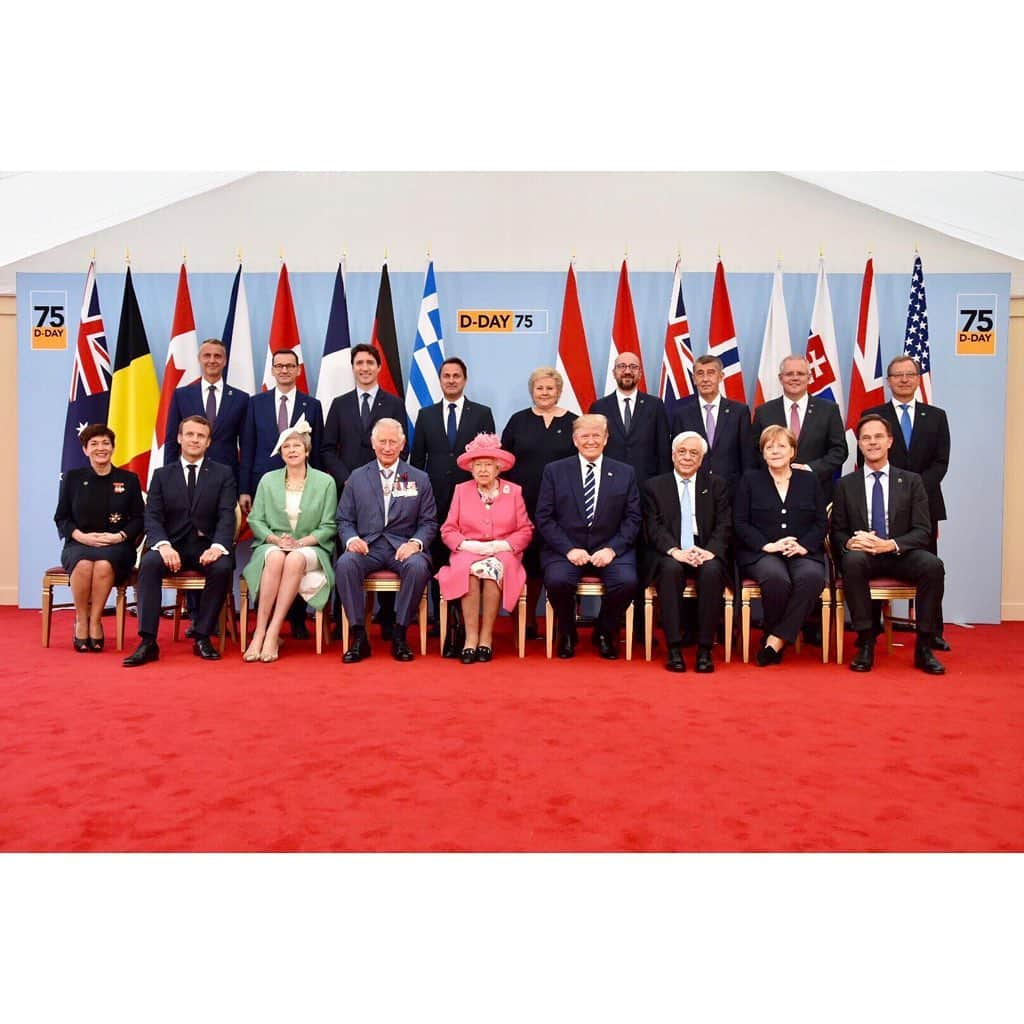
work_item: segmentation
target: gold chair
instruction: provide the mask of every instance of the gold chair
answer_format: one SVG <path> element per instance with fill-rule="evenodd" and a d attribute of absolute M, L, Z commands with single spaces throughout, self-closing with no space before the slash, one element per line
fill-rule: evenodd
<path fill-rule="evenodd" d="M 886 651 L 891 654 L 893 649 L 893 634 L 891 608 L 891 601 L 896 600 L 916 601 L 917 588 L 914 584 L 888 577 L 879 577 L 871 581 L 869 592 L 872 601 L 882 602 L 883 625 L 886 638 Z M 836 663 L 842 665 L 845 629 L 843 579 L 838 575 L 834 579 L 835 596 L 836 648 Z"/>
<path fill-rule="evenodd" d="M 751 599 L 760 599 L 761 591 L 757 581 L 749 578 L 742 578 L 740 587 L 741 609 L 741 634 L 743 662 L 749 664 L 750 630 L 751 613 L 750 608 Z M 832 594 L 827 580 L 820 597 L 821 601 L 822 663 L 828 663 L 829 643 L 831 628 Z M 801 639 L 798 634 L 795 645 L 798 652 L 801 646 Z"/>
<path fill-rule="evenodd" d="M 645 650 L 645 661 L 652 661 L 654 612 L 654 602 L 657 597 L 657 588 L 649 585 L 644 592 Z M 725 587 L 723 591 L 725 647 L 725 662 L 731 662 L 733 637 L 734 601 L 734 593 L 731 587 Z M 696 581 L 687 579 L 683 592 L 683 597 L 696 599 L 697 595 Z"/>
<path fill-rule="evenodd" d="M 73 608 L 74 602 L 65 602 L 53 603 L 53 590 L 55 586 L 70 587 L 70 575 L 60 565 L 49 569 L 43 574 L 41 611 L 42 629 L 42 646 L 47 649 L 50 644 L 52 611 Z M 131 578 L 116 586 L 115 613 L 115 634 L 116 650 L 121 651 L 124 647 L 125 625 L 125 616 L 127 605 L 126 590 L 134 582 Z"/>
<path fill-rule="evenodd" d="M 245 651 L 248 641 L 249 591 L 246 579 L 242 576 L 239 587 L 240 609 L 239 613 L 240 621 L 240 637 L 239 641 L 240 653 L 244 656 Z M 316 654 L 321 654 L 324 647 L 329 643 L 326 630 L 326 619 L 323 608 L 315 610 L 315 634 Z"/>
<path fill-rule="evenodd" d="M 387 592 L 398 593 L 402 581 L 397 573 L 386 570 L 380 570 L 368 574 L 363 581 L 362 588 L 367 597 L 366 606 L 366 616 L 368 621 L 372 605 L 372 595 Z M 430 587 L 425 587 L 419 604 L 418 615 L 418 623 L 420 638 L 420 653 L 425 656 L 427 652 L 427 591 Z M 349 623 L 343 605 L 341 613 L 343 651 L 347 651 L 349 646 Z"/>
<path fill-rule="evenodd" d="M 604 586 L 598 577 L 584 576 L 577 585 L 576 590 L 577 601 L 581 598 L 589 596 L 604 596 Z M 544 606 L 546 643 L 546 654 L 548 659 L 552 658 L 554 642 L 554 615 L 545 589 L 545 602 Z M 626 661 L 632 660 L 634 613 L 633 601 L 627 607 L 625 621 L 626 643 Z M 525 638 L 525 620 L 521 619 L 523 626 Z"/>
<path fill-rule="evenodd" d="M 516 646 L 519 658 L 525 657 L 526 602 L 527 589 L 525 583 L 518 598 L 516 613 Z M 448 604 L 445 598 L 440 597 L 438 611 L 440 634 L 442 650 L 447 632 Z"/>

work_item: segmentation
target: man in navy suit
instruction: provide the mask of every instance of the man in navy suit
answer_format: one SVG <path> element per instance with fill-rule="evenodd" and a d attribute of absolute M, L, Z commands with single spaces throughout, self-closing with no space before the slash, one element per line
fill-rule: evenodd
<path fill-rule="evenodd" d="M 438 523 L 442 525 L 448 515 L 455 486 L 471 478 L 470 472 L 459 468 L 456 459 L 465 451 L 466 445 L 480 433 L 495 433 L 493 414 L 489 407 L 471 401 L 464 395 L 468 374 L 466 364 L 459 357 L 449 357 L 440 366 L 439 377 L 443 400 L 420 409 L 416 419 L 413 446 L 410 462 L 417 468 L 425 470 L 430 480 L 437 508 Z M 446 638 L 444 655 L 454 658 L 462 648 L 458 641 L 459 623 L 457 619 L 458 602 L 453 602 L 449 609 L 451 616 L 450 638 Z M 436 570 L 448 564 L 449 550 L 438 535 L 432 546 L 431 555 Z M 438 608 L 439 596 L 438 584 L 435 578 L 431 583 L 434 607 Z"/>
<path fill-rule="evenodd" d="M 944 565 L 938 557 L 927 550 L 931 529 L 927 494 L 920 475 L 897 468 L 889 463 L 889 453 L 893 445 L 893 431 L 887 419 L 877 415 L 866 415 L 859 421 L 856 433 L 864 466 L 842 478 L 837 487 L 831 522 L 832 549 L 841 564 L 846 603 L 850 611 L 852 628 L 857 631 L 857 651 L 849 666 L 853 671 L 870 672 L 874 661 L 875 634 L 870 596 L 870 581 L 876 577 L 892 577 L 912 583 L 917 587 L 915 666 L 928 674 L 942 675 L 946 670 L 931 651 L 944 591 Z"/>
<path fill-rule="evenodd" d="M 817 476 L 827 503 L 832 500 L 834 475 L 841 470 L 849 454 L 843 421 L 836 403 L 809 395 L 807 390 L 810 379 L 810 371 L 805 357 L 790 354 L 780 364 L 779 378 L 784 394 L 759 406 L 754 414 L 751 445 L 756 466 L 763 466 L 759 444 L 761 433 L 765 427 L 773 424 L 788 427 L 797 438 L 797 455 L 794 468 L 810 469 Z"/>
<path fill-rule="evenodd" d="M 641 366 L 639 357 L 635 353 L 624 352 L 619 354 L 612 368 L 617 390 L 595 401 L 589 409 L 589 413 L 605 415 L 608 423 L 609 438 L 605 454 L 609 458 L 626 463 L 634 469 L 638 486 L 651 477 L 668 472 L 671 467 L 670 436 L 667 413 L 663 402 L 658 397 L 638 390 Z"/>
<path fill-rule="evenodd" d="M 701 464 L 702 469 L 725 481 L 730 501 L 734 496 L 741 475 L 755 465 L 754 453 L 757 447 L 751 439 L 751 415 L 748 405 L 725 397 L 721 394 L 721 384 L 724 379 L 724 366 L 718 357 L 706 354 L 695 359 L 693 375 L 698 395 L 684 397 L 674 404 L 670 412 L 671 433 L 674 438 L 684 431 L 698 432 L 708 444 L 708 452 Z"/>
<path fill-rule="evenodd" d="M 947 518 L 941 483 L 948 470 L 951 442 L 946 412 L 938 407 L 916 401 L 916 395 L 920 380 L 919 364 L 910 356 L 899 356 L 890 361 L 887 370 L 887 379 L 892 401 L 867 410 L 865 414 L 879 414 L 890 423 L 893 435 L 893 445 L 889 452 L 889 463 L 897 468 L 908 469 L 921 476 L 927 494 L 931 521 L 931 533 L 927 550 L 937 555 L 939 523 Z M 937 632 L 933 640 L 934 649 L 944 651 L 951 649 L 943 636 L 941 609 Z M 858 467 L 863 464 L 862 456 L 858 454 Z"/>
<path fill-rule="evenodd" d="M 242 510 L 246 515 L 250 511 L 253 497 L 260 480 L 267 471 L 284 467 L 281 456 L 272 454 L 282 430 L 304 417 L 312 429 L 312 452 L 310 461 L 314 468 L 320 468 L 318 455 L 323 429 L 322 407 L 317 399 L 297 389 L 296 382 L 299 370 L 298 358 L 293 350 L 285 348 L 271 352 L 271 369 L 277 385 L 273 390 L 259 393 L 251 397 L 241 437 L 241 451 L 239 487 Z"/>
<path fill-rule="evenodd" d="M 212 427 L 203 416 L 189 416 L 181 422 L 177 439 L 182 453 L 179 460 L 156 471 L 151 481 L 145 513 L 146 551 L 140 563 L 137 586 L 139 646 L 123 663 L 126 667 L 136 667 L 159 659 L 157 637 L 161 606 L 162 576 L 185 569 L 199 570 L 206 578 L 193 628 L 193 653 L 202 659 L 217 660 L 220 656 L 209 642 L 232 581 L 237 487 L 231 469 L 206 457 L 211 441 Z"/>
<path fill-rule="evenodd" d="M 200 380 L 174 390 L 168 413 L 164 451 L 164 465 L 170 465 L 180 458 L 180 448 L 177 439 L 180 424 L 187 416 L 202 415 L 212 424 L 212 440 L 207 456 L 212 460 L 231 467 L 237 482 L 239 473 L 239 441 L 249 404 L 249 396 L 244 392 L 227 385 L 223 378 L 227 357 L 225 346 L 220 339 L 208 338 L 199 346 L 198 357 L 202 372 Z"/>
<path fill-rule="evenodd" d="M 402 399 L 380 388 L 378 381 L 381 365 L 381 355 L 374 346 L 363 343 L 352 347 L 350 358 L 356 385 L 354 389 L 334 399 L 328 412 L 320 449 L 322 468 L 333 475 L 340 495 L 350 474 L 357 468 L 370 462 L 375 458 L 370 436 L 372 428 L 381 418 L 391 418 L 404 425 L 406 421 L 405 407 Z"/>
<path fill-rule="evenodd" d="M 365 602 L 362 582 L 369 573 L 380 570 L 396 572 L 401 580 L 395 608 L 396 617 L 392 642 L 392 656 L 399 661 L 411 661 L 413 656 L 406 639 L 406 630 L 415 615 L 424 589 L 433 572 L 428 549 L 437 532 L 436 508 L 428 476 L 398 458 L 405 445 L 404 429 L 399 421 L 386 417 L 375 424 L 370 435 L 376 460 L 351 472 L 336 511 L 342 556 L 335 562 L 337 590 L 352 629 L 349 648 L 341 659 L 347 664 L 359 662 L 372 654 L 365 627 Z"/>
<path fill-rule="evenodd" d="M 634 547 L 641 524 L 640 496 L 633 467 L 603 456 L 608 442 L 607 418 L 594 413 L 577 418 L 572 435 L 579 455 L 556 461 L 545 466 L 536 508 L 536 526 L 543 542 L 540 557 L 545 587 L 559 627 L 558 657 L 573 658 L 577 640 L 575 616 L 575 588 L 583 576 L 599 576 L 606 590 L 592 639 L 603 658 L 617 659 L 618 628 L 622 615 L 637 590 L 637 571 Z"/>

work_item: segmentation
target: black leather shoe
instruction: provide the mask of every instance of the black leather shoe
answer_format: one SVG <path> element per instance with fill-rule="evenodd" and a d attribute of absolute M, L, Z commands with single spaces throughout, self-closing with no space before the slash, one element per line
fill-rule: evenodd
<path fill-rule="evenodd" d="M 476 651 L 476 660 L 479 662 L 490 662 L 492 659 L 492 649 L 488 646 L 479 646 Z"/>
<path fill-rule="evenodd" d="M 856 652 L 850 663 L 850 670 L 858 672 L 867 672 L 872 670 L 874 661 L 875 646 L 873 642 L 859 645 L 856 648 Z"/>
<path fill-rule="evenodd" d="M 79 653 L 85 653 L 90 651 L 91 647 L 89 638 L 78 638 L 73 631 L 73 646 L 75 651 Z"/>
<path fill-rule="evenodd" d="M 557 657 L 561 659 L 570 659 L 574 657 L 576 644 L 576 638 L 568 634 L 561 634 L 558 639 L 557 652 Z"/>
<path fill-rule="evenodd" d="M 392 640 L 392 656 L 396 661 L 405 662 L 413 661 L 414 656 L 408 644 L 405 640 L 395 636 Z"/>
<path fill-rule="evenodd" d="M 88 641 L 88 648 L 90 652 L 99 653 L 103 651 L 105 644 L 105 637 L 102 636 L 97 638 L 90 637 Z"/>
<path fill-rule="evenodd" d="M 221 656 L 219 652 L 214 648 L 208 637 L 197 637 L 193 643 L 193 654 L 205 660 L 220 660 Z"/>
<path fill-rule="evenodd" d="M 706 647 L 698 647 L 695 668 L 696 672 L 701 673 L 710 673 L 714 672 L 714 667 L 711 650 Z"/>
<path fill-rule="evenodd" d="M 346 664 L 352 664 L 371 657 L 371 648 L 366 633 L 351 636 L 348 650 L 342 656 L 342 661 Z"/>
<path fill-rule="evenodd" d="M 767 644 L 762 647 L 758 651 L 755 659 L 758 666 L 764 667 L 781 664 L 783 658 L 782 651 L 777 651 Z"/>
<path fill-rule="evenodd" d="M 945 674 L 945 667 L 938 660 L 932 652 L 931 646 L 922 642 L 918 642 L 915 648 L 915 654 L 914 663 L 915 667 L 930 675 L 941 675 Z"/>
<path fill-rule="evenodd" d="M 668 651 L 666 661 L 666 670 L 679 673 L 687 671 L 680 644 L 673 644 L 668 646 Z"/>
<path fill-rule="evenodd" d="M 465 631 L 464 627 L 458 624 L 449 624 L 446 631 L 446 636 L 444 646 L 442 652 L 442 657 L 452 659 L 461 657 L 461 653 L 465 646 Z"/>
<path fill-rule="evenodd" d="M 601 658 L 608 660 L 614 660 L 618 659 L 617 643 L 610 637 L 603 632 L 595 632 L 594 643 L 597 648 Z"/>
<path fill-rule="evenodd" d="M 942 635 L 937 635 L 932 638 L 930 647 L 933 651 L 950 652 L 951 648 L 949 644 Z"/>
<path fill-rule="evenodd" d="M 189 625 L 186 630 L 184 635 L 186 639 L 195 639 L 195 631 L 193 626 Z"/>
<path fill-rule="evenodd" d="M 477 661 L 478 652 L 476 648 L 467 647 L 462 650 L 459 659 L 462 664 L 471 664 Z"/>
<path fill-rule="evenodd" d="M 156 662 L 159 658 L 159 647 L 155 640 L 142 639 L 134 652 L 123 660 L 124 667 L 136 667 L 151 662 Z"/>

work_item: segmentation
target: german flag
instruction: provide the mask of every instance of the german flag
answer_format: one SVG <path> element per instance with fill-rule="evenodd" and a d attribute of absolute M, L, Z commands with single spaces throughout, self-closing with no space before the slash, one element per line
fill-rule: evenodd
<path fill-rule="evenodd" d="M 387 264 L 383 263 L 374 322 L 370 342 L 382 356 L 382 364 L 378 382 L 380 387 L 404 400 L 404 388 L 399 355 L 390 281 Z"/>
<path fill-rule="evenodd" d="M 115 465 L 135 472 L 143 486 L 147 484 L 152 440 L 160 398 L 160 391 L 154 364 L 149 347 L 129 268 L 127 269 L 117 340 L 108 419 L 108 424 L 116 436 Z"/>

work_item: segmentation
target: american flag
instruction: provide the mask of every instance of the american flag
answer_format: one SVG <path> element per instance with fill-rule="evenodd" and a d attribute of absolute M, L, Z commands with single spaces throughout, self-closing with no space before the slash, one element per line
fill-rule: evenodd
<path fill-rule="evenodd" d="M 79 330 L 71 379 L 65 427 L 61 466 L 62 473 L 74 468 L 81 468 L 89 464 L 78 440 L 79 433 L 90 423 L 107 423 L 112 369 L 101 313 L 93 260 L 89 265 L 81 310 Z"/>
<path fill-rule="evenodd" d="M 691 347 L 690 334 L 681 285 L 681 260 L 676 260 L 674 276 L 666 329 L 665 348 L 661 369 L 658 394 L 669 409 L 676 400 L 696 393 L 693 381 L 694 356 Z"/>
<path fill-rule="evenodd" d="M 922 263 L 920 256 L 916 254 L 914 264 L 909 297 L 903 354 L 916 360 L 920 367 L 920 376 L 916 399 L 926 404 L 932 404 L 932 385 L 930 373 L 930 350 L 925 288 Z"/>

